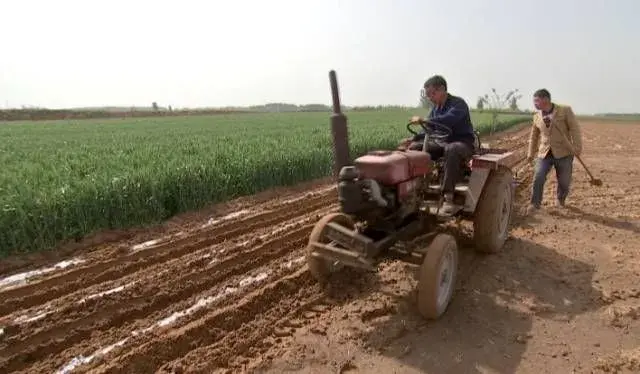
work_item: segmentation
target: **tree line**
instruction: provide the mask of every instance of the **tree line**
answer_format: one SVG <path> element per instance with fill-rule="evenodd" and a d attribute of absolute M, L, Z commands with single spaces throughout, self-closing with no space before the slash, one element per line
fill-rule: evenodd
<path fill-rule="evenodd" d="M 149 107 L 142 107 L 122 108 L 116 107 L 94 108 L 64 109 L 30 108 L 0 110 L 0 121 L 29 121 L 112 118 L 183 116 L 212 115 L 251 113 L 281 113 L 304 112 L 323 112 L 328 113 L 332 112 L 332 107 L 324 104 L 310 104 L 300 105 L 284 103 L 273 103 L 244 107 L 204 108 L 174 108 L 170 106 L 162 107 L 155 102 Z M 377 106 L 342 106 L 342 110 L 347 111 L 398 110 L 405 110 L 416 109 L 408 106 L 381 105 Z"/>
<path fill-rule="evenodd" d="M 175 108 L 170 105 L 163 106 L 153 101 L 149 107 L 109 107 L 62 109 L 51 109 L 35 107 L 23 107 L 19 109 L 8 109 L 0 110 L 0 121 L 23 121 L 46 120 L 85 119 L 143 117 L 228 114 L 245 113 L 313 112 L 332 112 L 332 106 L 317 103 L 299 105 L 288 103 L 269 103 L 262 105 L 244 106 L 230 106 L 219 108 Z M 479 98 L 476 106 L 478 111 L 487 111 L 491 112 L 496 123 L 498 115 L 502 113 L 523 112 L 518 109 L 517 101 L 522 97 L 517 90 L 513 90 L 503 95 L 499 95 L 496 90 L 492 88 L 492 93 Z M 415 107 L 394 105 L 360 106 L 351 106 L 343 105 L 341 109 L 345 111 L 406 110 L 416 109 Z M 419 108 L 430 109 L 431 103 L 421 93 Z"/>

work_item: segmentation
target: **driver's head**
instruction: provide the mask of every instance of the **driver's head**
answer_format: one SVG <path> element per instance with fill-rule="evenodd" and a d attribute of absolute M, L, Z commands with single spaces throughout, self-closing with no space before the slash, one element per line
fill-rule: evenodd
<path fill-rule="evenodd" d="M 552 105 L 550 92 L 546 89 L 540 89 L 534 92 L 533 98 L 534 105 L 537 110 L 548 111 L 551 109 Z"/>
<path fill-rule="evenodd" d="M 444 104 L 447 98 L 447 82 L 442 76 L 438 75 L 434 75 L 427 80 L 424 84 L 424 94 L 431 102 L 437 106 Z"/>

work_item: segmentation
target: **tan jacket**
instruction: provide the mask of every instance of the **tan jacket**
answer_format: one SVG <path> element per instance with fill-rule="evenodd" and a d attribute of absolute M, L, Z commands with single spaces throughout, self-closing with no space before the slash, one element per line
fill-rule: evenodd
<path fill-rule="evenodd" d="M 548 128 L 544 122 L 541 112 L 536 112 L 533 117 L 533 122 L 530 134 L 528 153 L 529 158 L 537 157 L 544 158 L 550 149 L 554 157 L 561 158 L 572 154 L 571 149 L 567 146 L 562 134 L 557 128 L 561 129 L 571 142 L 577 155 L 580 155 L 582 150 L 582 139 L 580 127 L 570 106 L 555 104 L 555 108 L 553 114 L 553 118 Z"/>

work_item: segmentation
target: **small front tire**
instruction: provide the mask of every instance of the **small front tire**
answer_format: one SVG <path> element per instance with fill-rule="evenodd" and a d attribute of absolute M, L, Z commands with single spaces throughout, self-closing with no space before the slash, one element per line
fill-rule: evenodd
<path fill-rule="evenodd" d="M 432 320 L 437 319 L 444 314 L 452 298 L 457 277 L 458 257 L 458 247 L 455 238 L 448 234 L 438 234 L 430 244 L 424 257 L 419 276 L 417 294 L 417 303 L 419 311 L 424 318 Z"/>

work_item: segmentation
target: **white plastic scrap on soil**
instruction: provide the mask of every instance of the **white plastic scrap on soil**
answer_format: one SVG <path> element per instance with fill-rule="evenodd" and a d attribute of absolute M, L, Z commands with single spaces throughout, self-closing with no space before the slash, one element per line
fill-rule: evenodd
<path fill-rule="evenodd" d="M 131 250 L 135 252 L 150 248 L 151 247 L 155 246 L 168 238 L 169 237 L 162 237 L 164 238 L 160 238 L 151 240 L 141 243 L 131 246 Z"/>
<path fill-rule="evenodd" d="M 126 284 L 117 287 L 111 288 L 111 289 L 87 296 L 76 302 L 79 303 L 84 303 L 88 300 L 89 300 L 102 297 L 108 295 L 116 293 L 121 292 L 126 288 L 127 288 L 135 284 L 135 280 Z"/>
<path fill-rule="evenodd" d="M 315 220 L 315 217 L 310 217 L 303 219 L 292 222 L 279 227 L 271 232 L 259 236 L 259 240 L 264 240 L 269 237 L 276 236 L 274 235 L 289 231 L 290 229 L 305 223 Z"/>
<path fill-rule="evenodd" d="M 249 276 L 242 279 L 238 282 L 238 287 L 227 287 L 215 295 L 199 299 L 195 304 L 188 308 L 174 313 L 154 323 L 148 327 L 140 330 L 136 330 L 131 333 L 132 336 L 137 336 L 145 334 L 155 329 L 155 328 L 168 326 L 174 323 L 179 319 L 192 314 L 199 310 L 204 308 L 215 302 L 235 293 L 241 289 L 252 284 L 260 282 L 268 278 L 273 273 L 269 271 L 263 271 L 254 276 Z M 127 342 L 129 338 L 125 338 L 113 344 L 99 349 L 92 354 L 86 357 L 82 355 L 74 357 L 72 360 L 55 373 L 60 374 L 65 374 L 69 373 L 81 365 L 89 363 L 98 357 L 104 356 L 117 347 L 121 347 Z M 279 267 L 291 269 L 295 265 L 302 263 L 305 260 L 304 255 L 291 260 Z"/>
<path fill-rule="evenodd" d="M 169 316 L 157 322 L 155 326 L 162 327 L 167 326 L 174 323 L 177 320 L 185 316 L 190 315 L 212 303 L 225 297 L 236 292 L 239 289 L 232 287 L 227 287 L 221 292 L 213 296 L 201 299 L 200 299 L 192 306 L 184 310 L 176 312 Z"/>
<path fill-rule="evenodd" d="M 53 309 L 49 304 L 31 315 L 27 314 L 22 315 L 14 319 L 14 323 L 19 324 L 24 324 L 36 321 L 41 319 L 51 314 L 60 311 L 57 309 Z M 126 288 L 132 286 L 136 282 L 129 282 L 129 283 L 116 287 L 112 288 L 108 290 L 93 294 L 76 301 L 77 304 L 81 304 L 89 300 L 120 292 Z"/>
<path fill-rule="evenodd" d="M 36 321 L 41 319 L 54 312 L 52 311 L 54 310 L 41 310 L 31 316 L 25 315 L 20 316 L 14 319 L 14 323 L 19 324 L 24 324 Z"/>
<path fill-rule="evenodd" d="M 16 274 L 0 279 L 0 290 L 5 289 L 11 288 L 26 284 L 31 278 L 56 271 L 63 270 L 71 266 L 77 265 L 86 261 L 82 259 L 79 258 L 75 259 L 67 260 L 56 263 L 52 266 L 38 269 Z"/>
<path fill-rule="evenodd" d="M 221 292 L 213 296 L 199 299 L 194 305 L 184 310 L 176 312 L 169 316 L 157 322 L 156 325 L 160 327 L 169 325 L 173 323 L 179 318 L 190 315 L 214 302 L 219 300 L 229 295 L 236 293 L 239 289 L 266 279 L 269 273 L 263 272 L 255 276 L 250 276 L 240 280 L 238 287 L 227 287 Z"/>
<path fill-rule="evenodd" d="M 98 357 L 104 356 L 117 347 L 123 346 L 127 342 L 129 338 L 125 338 L 113 344 L 98 350 L 92 354 L 86 357 L 82 355 L 75 357 L 66 365 L 56 372 L 58 374 L 66 374 L 71 372 L 79 366 L 89 363 Z"/>
<path fill-rule="evenodd" d="M 201 229 L 209 227 L 220 223 L 226 221 L 244 216 L 254 212 L 256 210 L 246 209 L 242 209 L 217 218 L 210 218 L 207 222 L 200 226 Z M 130 249 L 135 252 L 151 248 L 173 237 L 185 235 L 184 231 L 176 234 L 158 238 L 134 245 Z M 306 193 L 305 195 L 282 201 L 281 205 L 288 204 L 308 198 L 310 197 Z M 322 194 L 336 188 L 334 185 L 314 191 L 311 195 L 313 196 Z"/>
<path fill-rule="evenodd" d="M 131 251 L 136 252 L 154 247 L 163 242 L 165 242 L 173 238 L 184 236 L 186 233 L 181 230 L 179 233 L 173 234 L 150 240 L 131 246 Z M 233 212 L 225 216 L 218 218 L 211 218 L 207 223 L 203 224 L 200 228 L 206 228 L 213 225 L 251 213 L 252 211 L 244 209 L 239 211 Z"/>
<path fill-rule="evenodd" d="M 332 190 L 336 188 L 336 186 L 332 185 L 331 186 L 316 190 L 310 194 L 312 197 L 315 196 L 320 195 L 324 193 Z M 290 199 L 282 201 L 281 204 L 288 204 L 308 198 L 310 198 L 308 194 L 305 194 L 305 195 Z"/>
<path fill-rule="evenodd" d="M 208 258 L 214 256 L 212 255 L 223 255 L 227 252 L 230 252 L 228 251 L 234 252 L 241 249 L 250 243 L 250 240 L 246 240 L 244 241 L 236 244 L 232 246 L 224 246 L 224 247 L 220 249 L 214 250 L 204 257 L 203 255 L 203 258 Z M 220 261 L 220 260 L 219 256 L 215 256 L 217 257 L 213 257 L 209 264 L 210 265 Z"/>
<path fill-rule="evenodd" d="M 130 247 L 132 252 L 136 252 L 154 247 L 163 242 L 165 242 L 171 239 L 183 237 L 186 234 L 183 230 L 174 234 L 168 235 L 158 238 L 146 241 L 142 243 L 136 244 Z"/>
<path fill-rule="evenodd" d="M 205 228 L 219 223 L 246 215 L 252 212 L 252 210 L 244 209 L 239 211 L 233 212 L 222 217 L 218 218 L 210 218 L 206 223 L 201 226 L 201 228 Z"/>
<path fill-rule="evenodd" d="M 306 259 L 306 257 L 305 256 L 301 256 L 299 257 L 294 259 L 287 262 L 284 266 L 290 269 L 295 265 L 297 265 L 305 261 Z"/>

